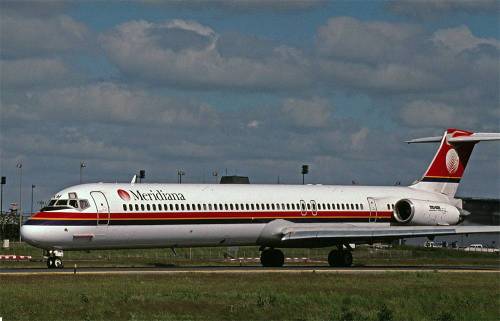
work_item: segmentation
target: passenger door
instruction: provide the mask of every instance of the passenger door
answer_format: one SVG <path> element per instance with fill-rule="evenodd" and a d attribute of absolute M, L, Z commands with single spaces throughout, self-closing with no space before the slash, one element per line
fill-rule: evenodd
<path fill-rule="evenodd" d="M 107 226 L 109 225 L 109 221 L 110 215 L 109 205 L 105 196 L 102 192 L 98 191 L 94 191 L 90 193 L 93 200 L 95 204 L 97 211 L 97 226 Z"/>
<path fill-rule="evenodd" d="M 369 221 L 370 222 L 376 222 L 377 218 L 377 208 L 376 203 L 374 198 L 370 197 L 367 198 L 370 212 Z"/>

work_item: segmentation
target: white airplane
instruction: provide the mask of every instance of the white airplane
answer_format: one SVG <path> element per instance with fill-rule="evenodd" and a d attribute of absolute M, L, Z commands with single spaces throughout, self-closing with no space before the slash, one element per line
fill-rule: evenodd
<path fill-rule="evenodd" d="M 331 266 L 348 266 L 352 264 L 351 244 L 361 244 L 415 237 L 479 233 L 500 233 L 500 226 L 458 226 L 469 213 L 462 209 L 461 200 L 454 198 L 461 178 L 475 144 L 481 141 L 500 140 L 500 133 L 477 133 L 449 128 L 443 136 L 414 139 L 407 143 L 441 142 L 438 151 L 422 178 L 410 186 L 335 186 L 313 185 L 229 185 L 207 184 L 135 184 L 106 183 L 86 184 L 69 187 L 57 193 L 44 208 L 30 218 L 21 228 L 22 239 L 32 245 L 46 250 L 48 268 L 63 268 L 62 250 L 166 248 L 214 246 L 260 246 L 262 266 L 278 267 L 284 264 L 283 252 L 276 248 L 304 248 L 336 246 L 329 254 L 328 261 Z"/>

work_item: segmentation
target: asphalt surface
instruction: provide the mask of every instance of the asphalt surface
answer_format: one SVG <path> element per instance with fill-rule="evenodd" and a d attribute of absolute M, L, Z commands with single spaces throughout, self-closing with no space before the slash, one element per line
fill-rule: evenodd
<path fill-rule="evenodd" d="M 343 268 L 335 268 L 324 266 L 288 266 L 277 268 L 266 268 L 258 266 L 197 266 L 175 267 L 121 267 L 84 267 L 75 269 L 73 268 L 55 269 L 39 268 L 0 268 L 0 276 L 9 275 L 57 275 L 80 274 L 86 275 L 113 274 L 119 275 L 128 274 L 162 274 L 209 273 L 227 274 L 246 273 L 373 273 L 396 272 L 432 272 L 455 273 L 500 273 L 500 267 L 482 266 L 435 266 L 370 266 Z"/>

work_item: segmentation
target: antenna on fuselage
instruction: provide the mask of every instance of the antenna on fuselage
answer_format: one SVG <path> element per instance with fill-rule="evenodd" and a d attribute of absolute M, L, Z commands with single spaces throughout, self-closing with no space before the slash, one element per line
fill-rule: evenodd
<path fill-rule="evenodd" d="M 131 184 L 135 184 L 137 181 L 137 175 L 134 175 L 131 181 Z"/>

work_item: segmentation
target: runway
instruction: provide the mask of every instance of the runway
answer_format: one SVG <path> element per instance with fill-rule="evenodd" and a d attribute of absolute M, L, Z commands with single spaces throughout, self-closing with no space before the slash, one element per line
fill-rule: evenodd
<path fill-rule="evenodd" d="M 143 274 L 162 274 L 166 275 L 185 274 L 241 274 L 250 273 L 254 274 L 271 273 L 344 273 L 342 274 L 402 272 L 412 273 L 419 272 L 462 273 L 500 273 L 500 267 L 484 266 L 439 266 L 368 266 L 344 268 L 335 268 L 324 266 L 291 266 L 276 268 L 266 268 L 258 266 L 243 266 L 239 267 L 229 266 L 211 266 L 163 267 L 152 267 L 148 268 L 140 267 L 90 267 L 57 269 L 37 268 L 4 268 L 0 269 L 0 276 L 33 275 L 72 275 L 76 274 L 87 275 L 120 275 Z"/>

